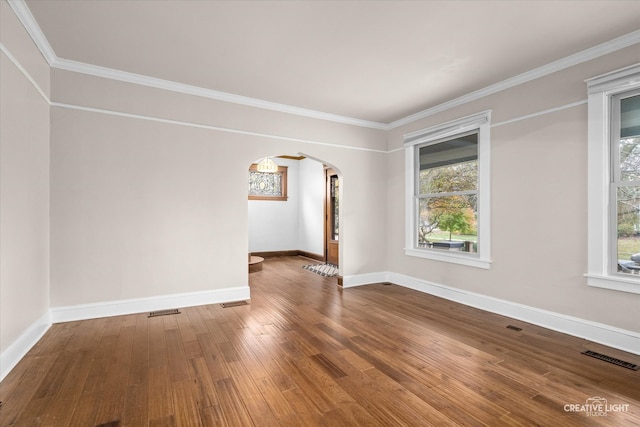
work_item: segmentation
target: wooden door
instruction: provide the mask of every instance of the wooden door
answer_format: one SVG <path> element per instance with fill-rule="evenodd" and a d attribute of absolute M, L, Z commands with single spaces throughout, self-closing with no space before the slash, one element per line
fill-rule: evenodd
<path fill-rule="evenodd" d="M 325 213 L 325 257 L 326 263 L 332 264 L 337 266 L 339 262 L 339 179 L 337 174 L 333 169 L 325 168 L 326 180 Z"/>

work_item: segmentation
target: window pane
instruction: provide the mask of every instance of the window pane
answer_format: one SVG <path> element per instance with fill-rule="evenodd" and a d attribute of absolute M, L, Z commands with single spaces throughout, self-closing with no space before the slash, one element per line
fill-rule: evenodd
<path fill-rule="evenodd" d="M 620 99 L 620 138 L 619 145 L 620 177 L 620 181 L 640 181 L 640 95 L 636 95 Z"/>
<path fill-rule="evenodd" d="M 474 133 L 443 142 L 425 146 L 419 148 L 420 169 L 418 179 L 418 194 L 449 193 L 463 191 L 477 191 L 478 151 L 478 134 Z"/>
<path fill-rule="evenodd" d="M 438 197 L 419 198 L 418 215 L 418 247 L 430 247 L 447 250 L 465 250 L 469 252 L 477 252 L 477 194 L 462 195 Z"/>
<path fill-rule="evenodd" d="M 491 111 L 475 114 L 404 135 L 407 182 L 405 251 L 407 255 L 481 268 L 490 268 L 490 214 L 489 189 L 483 190 L 484 186 L 490 184 L 490 144 L 489 135 Z"/>
<path fill-rule="evenodd" d="M 419 149 L 420 163 L 420 170 L 428 169 L 477 159 L 478 133 L 473 133 L 467 135 L 459 136 L 449 140 L 434 144 L 424 146 Z"/>
<path fill-rule="evenodd" d="M 419 190 L 420 194 L 426 194 L 447 193 L 465 191 L 473 191 L 477 190 L 477 173 L 478 167 L 477 160 L 445 166 L 420 171 L 419 178 Z"/>
<path fill-rule="evenodd" d="M 629 138 L 621 138 L 619 143 L 620 157 L 620 177 L 621 181 L 640 181 L 640 137 L 633 137 Z"/>
<path fill-rule="evenodd" d="M 617 248 L 618 270 L 625 273 L 640 272 L 640 258 L 636 263 L 631 257 L 636 254 L 640 254 L 640 186 L 628 186 L 618 188 L 617 195 Z"/>
<path fill-rule="evenodd" d="M 615 224 L 616 238 L 614 246 L 617 259 L 617 270 L 622 273 L 631 274 L 640 273 L 640 186 L 636 185 L 640 180 L 640 95 L 623 97 L 624 95 L 614 98 L 620 101 L 618 112 L 615 108 L 612 118 L 621 131 L 614 135 L 613 147 L 619 151 L 613 157 L 619 161 L 618 168 L 619 173 L 615 175 L 612 191 L 615 198 Z"/>
<path fill-rule="evenodd" d="M 339 240 L 339 179 L 337 175 L 333 175 L 330 179 L 330 215 L 331 237 L 332 240 L 337 241 Z"/>
<path fill-rule="evenodd" d="M 620 129 L 621 129 L 620 136 L 622 138 L 640 137 L 640 95 L 635 95 L 620 99 L 620 110 L 621 118 Z"/>
<path fill-rule="evenodd" d="M 282 196 L 282 174 L 278 173 L 261 172 L 255 171 L 249 171 L 249 194 L 257 196 Z"/>

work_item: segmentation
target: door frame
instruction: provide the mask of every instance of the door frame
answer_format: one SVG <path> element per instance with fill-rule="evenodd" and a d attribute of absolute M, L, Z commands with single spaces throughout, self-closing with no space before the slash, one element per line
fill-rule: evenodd
<path fill-rule="evenodd" d="M 340 238 L 337 240 L 332 239 L 330 223 L 331 203 L 331 177 L 335 176 L 340 185 L 340 177 L 337 171 L 329 166 L 325 165 L 324 169 L 325 177 L 325 191 L 324 214 L 324 251 L 325 263 L 330 263 L 339 266 L 340 252 Z M 334 246 L 336 253 L 335 257 L 330 256 L 330 250 L 333 250 L 332 246 Z M 341 187 L 339 184 L 338 189 L 338 204 L 340 204 L 340 200 L 339 196 Z M 338 221 L 340 217 L 339 210 L 338 212 Z"/>

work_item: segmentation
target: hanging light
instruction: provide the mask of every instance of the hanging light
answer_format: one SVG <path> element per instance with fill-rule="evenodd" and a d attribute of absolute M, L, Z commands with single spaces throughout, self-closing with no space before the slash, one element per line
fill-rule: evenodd
<path fill-rule="evenodd" d="M 263 158 L 257 165 L 257 170 L 260 172 L 274 173 L 278 171 L 278 165 L 270 158 Z"/>

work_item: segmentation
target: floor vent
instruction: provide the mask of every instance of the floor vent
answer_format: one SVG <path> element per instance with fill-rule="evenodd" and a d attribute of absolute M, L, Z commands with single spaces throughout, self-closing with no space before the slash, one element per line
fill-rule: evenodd
<path fill-rule="evenodd" d="M 632 370 L 639 370 L 640 366 L 632 363 L 628 362 L 609 356 L 599 353 L 592 351 L 588 350 L 581 353 L 595 358 L 601 360 Z"/>
<path fill-rule="evenodd" d="M 510 325 L 508 325 L 507 328 L 515 331 L 522 331 L 522 328 L 516 326 Z"/>
<path fill-rule="evenodd" d="M 238 301 L 234 302 L 230 302 L 224 303 L 221 304 L 223 308 L 235 307 L 240 306 L 246 305 L 249 303 L 246 301 Z"/>
<path fill-rule="evenodd" d="M 148 317 L 156 317 L 160 316 L 169 315 L 180 314 L 180 311 L 177 309 L 165 309 L 167 310 L 162 310 L 154 311 L 149 313 Z"/>

